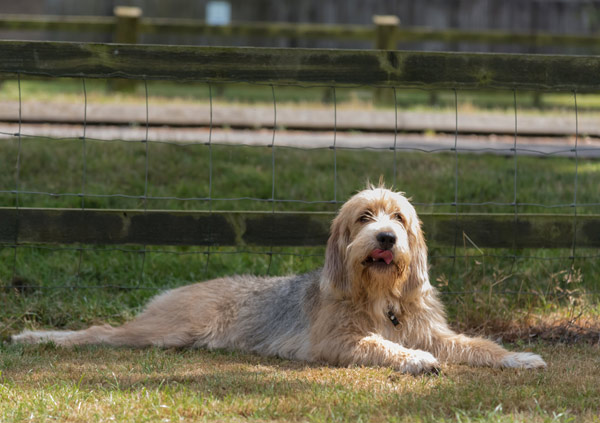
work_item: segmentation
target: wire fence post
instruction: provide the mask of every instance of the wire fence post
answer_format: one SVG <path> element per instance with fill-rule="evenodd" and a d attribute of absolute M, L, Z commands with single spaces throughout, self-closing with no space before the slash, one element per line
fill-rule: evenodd
<path fill-rule="evenodd" d="M 142 142 L 145 146 L 144 163 L 144 191 L 142 199 L 143 203 L 144 216 L 147 216 L 148 202 L 148 183 L 149 161 L 149 111 L 148 88 L 147 79 L 144 77 L 145 101 L 145 136 Z M 147 244 L 144 244 L 141 251 L 142 256 L 142 260 L 138 285 L 144 282 L 144 272 L 147 255 Z"/>
<path fill-rule="evenodd" d="M 513 200 L 514 210 L 513 233 L 513 243 L 512 247 L 513 251 L 513 255 L 511 271 L 516 263 L 517 253 L 518 218 L 518 153 L 517 149 L 518 129 L 518 112 L 517 93 L 515 89 L 513 89 L 514 126 L 513 147 L 512 146 L 514 168 L 513 187 Z"/>
<path fill-rule="evenodd" d="M 338 189 L 337 182 L 337 100 L 336 89 L 333 85 L 332 90 L 334 110 L 334 121 L 333 144 L 332 146 L 334 158 L 334 165 L 333 172 L 334 170 L 333 179 L 333 203 L 337 204 L 338 199 L 337 198 L 337 193 Z"/>
<path fill-rule="evenodd" d="M 574 181 L 573 202 L 572 206 L 573 210 L 573 223 L 572 227 L 573 235 L 571 254 L 570 281 L 573 277 L 572 273 L 575 271 L 575 265 L 577 241 L 577 198 L 578 184 L 579 162 L 578 152 L 579 130 L 578 105 L 577 102 L 577 94 L 576 90 L 573 90 L 573 97 L 575 116 L 575 144 L 573 149 L 574 155 Z"/>
<path fill-rule="evenodd" d="M 21 158 L 22 138 L 22 101 L 21 78 L 21 73 L 17 74 L 18 94 L 18 130 L 17 134 L 18 144 L 15 172 L 15 189 L 14 193 L 15 197 L 15 204 L 16 214 L 15 225 L 14 252 L 13 261 L 12 278 L 13 282 L 18 276 L 18 264 L 17 264 L 19 240 L 20 222 L 20 198 L 19 200 L 20 184 Z"/>
<path fill-rule="evenodd" d="M 276 98 L 275 89 L 273 85 L 271 85 L 271 90 L 273 105 L 273 127 L 271 144 L 269 146 L 271 149 L 271 159 L 272 181 L 271 193 L 272 211 L 273 215 L 275 212 L 275 141 L 277 126 L 277 105 Z M 273 245 L 271 244 L 268 254 L 268 259 L 267 274 L 270 275 L 271 271 L 273 256 Z"/>
<path fill-rule="evenodd" d="M 393 169 L 393 186 L 397 188 L 397 149 L 398 127 L 398 109 L 397 94 L 396 87 L 393 87 L 394 112 L 394 140 L 392 149 L 394 154 Z"/>
<path fill-rule="evenodd" d="M 454 99 L 455 124 L 454 139 L 454 145 L 451 149 L 454 153 L 454 198 L 452 205 L 455 210 L 454 232 L 453 259 L 453 265 L 454 277 L 456 277 L 456 268 L 457 246 L 459 235 L 458 224 L 459 214 L 458 197 L 459 173 L 458 150 L 458 100 L 456 88 L 453 89 Z"/>
<path fill-rule="evenodd" d="M 84 98 L 83 128 L 83 132 L 81 137 L 82 155 L 82 167 L 81 190 L 81 210 L 82 214 L 85 213 L 85 200 L 86 184 L 87 162 L 86 142 L 87 124 L 87 92 L 85 78 L 82 78 L 82 90 Z M 83 249 L 79 247 L 79 249 L 76 280 L 79 285 L 81 281 L 81 268 L 83 260 Z"/>
<path fill-rule="evenodd" d="M 208 197 L 209 214 L 212 219 L 213 206 L 212 198 L 213 196 L 213 154 L 212 145 L 213 123 L 213 102 L 212 85 L 208 82 L 209 98 L 209 133 L 207 147 L 208 145 L 209 163 L 209 174 Z M 208 272 L 211 254 L 212 232 L 212 220 L 208 228 L 209 238 L 209 245 L 207 245 L 205 252 L 206 258 L 204 271 L 205 275 L 209 273 Z"/>

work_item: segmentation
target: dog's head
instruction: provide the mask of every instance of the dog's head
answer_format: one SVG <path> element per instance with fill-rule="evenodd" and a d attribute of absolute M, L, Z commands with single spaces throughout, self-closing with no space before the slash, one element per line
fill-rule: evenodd
<path fill-rule="evenodd" d="M 402 194 L 380 187 L 371 187 L 355 195 L 344 204 L 332 224 L 330 237 L 328 241 L 323 276 L 321 283 L 322 289 L 333 291 L 337 295 L 362 298 L 366 296 L 403 296 L 428 283 L 427 264 L 427 251 L 419 220 L 414 208 Z"/>

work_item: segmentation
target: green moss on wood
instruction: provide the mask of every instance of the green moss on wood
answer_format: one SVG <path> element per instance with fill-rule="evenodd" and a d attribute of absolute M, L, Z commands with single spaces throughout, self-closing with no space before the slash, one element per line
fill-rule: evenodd
<path fill-rule="evenodd" d="M 213 82 L 246 82 L 285 85 L 289 84 L 396 87 L 414 87 L 444 89 L 485 89 L 570 90 L 591 91 L 600 89 L 600 56 L 568 56 L 395 51 L 213 47 L 172 46 L 14 41 L 0 41 L 0 73 L 12 75 L 17 73 L 44 76 L 102 78 L 119 77 L 142 79 L 190 80 Z"/>

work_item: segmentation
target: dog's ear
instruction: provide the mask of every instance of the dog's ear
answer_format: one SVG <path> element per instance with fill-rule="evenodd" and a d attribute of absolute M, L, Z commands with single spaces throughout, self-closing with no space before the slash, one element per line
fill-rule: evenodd
<path fill-rule="evenodd" d="M 409 278 L 405 287 L 405 292 L 411 292 L 417 289 L 421 290 L 430 288 L 428 269 L 428 257 L 427 248 L 424 235 L 421 228 L 421 223 L 415 213 L 414 213 L 410 223 L 409 232 L 409 239 L 411 254 L 411 261 L 409 267 Z"/>
<path fill-rule="evenodd" d="M 350 291 L 350 283 L 347 272 L 346 251 L 350 237 L 349 230 L 344 221 L 340 213 L 334 220 L 332 224 L 330 236 L 327 243 L 323 272 L 320 284 L 323 291 L 329 290 L 339 295 L 344 295 Z"/>

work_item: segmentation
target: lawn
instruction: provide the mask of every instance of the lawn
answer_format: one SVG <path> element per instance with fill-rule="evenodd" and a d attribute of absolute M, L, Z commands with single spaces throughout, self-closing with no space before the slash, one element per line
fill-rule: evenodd
<path fill-rule="evenodd" d="M 273 92 L 270 85 L 241 83 L 231 84 L 213 84 L 210 91 L 206 83 L 182 83 L 166 81 L 147 81 L 148 94 L 152 104 L 163 102 L 190 102 L 205 101 L 212 96 L 213 100 L 226 103 L 256 104 L 261 103 L 271 104 L 273 100 Z M 61 78 L 57 79 L 36 78 L 22 80 L 20 90 L 15 80 L 4 81 L 0 93 L 0 100 L 18 100 L 20 96 L 25 101 L 34 99 L 38 101 L 63 101 L 79 103 L 83 100 L 83 85 L 80 79 Z M 441 109 L 454 109 L 454 91 L 448 90 L 398 89 L 396 91 L 396 102 L 391 89 L 384 93 L 376 103 L 376 107 L 392 108 L 396 105 L 403 110 L 420 110 L 433 111 Z M 140 80 L 131 91 L 122 92 L 111 89 L 114 85 L 111 80 L 99 79 L 87 79 L 85 83 L 87 99 L 93 103 L 132 102 L 143 101 L 146 95 L 146 85 Z M 545 114 L 552 112 L 559 115 L 562 110 L 573 108 L 573 94 L 567 93 L 518 91 L 518 107 L 528 113 L 539 113 L 541 108 Z M 513 91 L 507 90 L 483 91 L 479 90 L 462 90 L 459 95 L 462 106 L 474 111 L 481 110 L 513 111 L 514 103 Z M 331 103 L 335 100 L 333 90 L 329 87 L 291 86 L 276 86 L 276 102 L 291 104 L 295 103 L 312 104 Z M 335 99 L 340 105 L 365 107 L 372 106 L 374 101 L 374 90 L 368 87 L 354 88 L 337 87 L 335 91 Z M 598 111 L 600 107 L 600 96 L 596 93 L 577 93 L 579 111 Z"/>
<path fill-rule="evenodd" d="M 308 271 L 323 264 L 324 247 L 306 248 L 87 246 L 0 245 L 0 389 L 0 421 L 180 421 L 204 420 L 347 421 L 600 421 L 599 331 L 600 253 L 594 249 L 562 250 L 484 250 L 465 239 L 455 247 L 430 245 L 431 278 L 441 292 L 454 328 L 488 336 L 506 343 L 509 349 L 530 350 L 543 355 L 550 367 L 544 371 L 505 371 L 446 365 L 441 376 L 408 377 L 383 369 L 362 368 L 340 369 L 230 352 L 88 348 L 62 349 L 51 346 L 10 346 L 7 337 L 25 328 L 80 328 L 99 322 L 119 324 L 136 314 L 150 297 L 164 289 L 233 273 L 286 274 Z M 455 195 L 461 205 L 458 212 L 514 212 L 515 191 L 519 213 L 571 213 L 576 186 L 577 214 L 597 214 L 599 161 L 579 159 L 576 166 L 574 158 L 477 155 L 431 154 L 416 152 L 279 148 L 164 144 L 98 141 L 71 139 L 15 138 L 0 141 L 0 207 L 30 207 L 192 209 L 209 210 L 273 210 L 272 193 L 277 211 L 333 211 L 368 180 L 384 179 L 413 198 L 419 212 L 455 212 Z M 15 173 L 17 153 L 20 158 L 18 180 Z M 18 200 L 13 191 L 18 184 Z"/>
<path fill-rule="evenodd" d="M 537 344 L 512 347 L 531 350 L 544 356 L 549 365 L 547 370 L 534 371 L 479 369 L 456 365 L 444 367 L 441 375 L 413 377 L 396 373 L 386 368 L 335 368 L 224 351 L 144 349 L 140 350 L 87 347 L 64 349 L 51 346 L 3 346 L 0 350 L 0 421 L 46 421 L 51 420 L 77 422 L 132 421 L 354 421 L 431 422 L 450 421 L 475 422 L 599 422 L 600 383 L 598 346 Z"/>
<path fill-rule="evenodd" d="M 571 158 L 506 157 L 491 155 L 464 155 L 358 150 L 312 150 L 258 147 L 148 144 L 148 156 L 143 143 L 127 142 L 86 141 L 84 166 L 82 140 L 22 139 L 20 143 L 19 207 L 82 207 L 82 200 L 77 194 L 85 187 L 85 208 L 122 208 L 228 210 L 273 210 L 270 199 L 274 180 L 275 210 L 298 211 L 335 211 L 339 203 L 365 184 L 366 179 L 378 180 L 380 176 L 411 197 L 419 212 L 454 212 L 455 183 L 460 212 L 514 212 L 513 200 L 516 187 L 519 213 L 573 213 L 572 204 L 575 186 L 575 161 Z M 86 324 L 96 319 L 118 322 L 131 316 L 151 296 L 162 289 L 234 273 L 285 274 L 307 271 L 323 264 L 323 248 L 177 247 L 143 246 L 21 246 L 16 250 L 7 244 L 0 251 L 0 281 L 13 289 L 3 294 L 7 300 L 0 313 L 5 325 L 1 333 L 5 335 L 24 325 L 63 326 Z M 574 260 L 570 249 L 520 250 L 481 249 L 466 237 L 455 247 L 429 245 L 432 281 L 440 288 L 452 313 L 465 328 L 503 328 L 505 320 L 523 322 L 538 313 L 569 316 L 584 306 L 587 314 L 598 314 L 597 300 L 600 287 L 597 249 L 578 249 Z M 600 164 L 597 160 L 578 160 L 577 201 L 577 214 L 597 213 L 597 180 Z M 0 207 L 15 207 L 15 162 L 19 144 L 16 138 L 0 142 Z M 141 197 L 146 188 L 149 198 L 145 204 Z M 145 175 L 146 156 L 148 160 L 147 184 Z M 210 181 L 211 201 L 207 200 Z"/>

